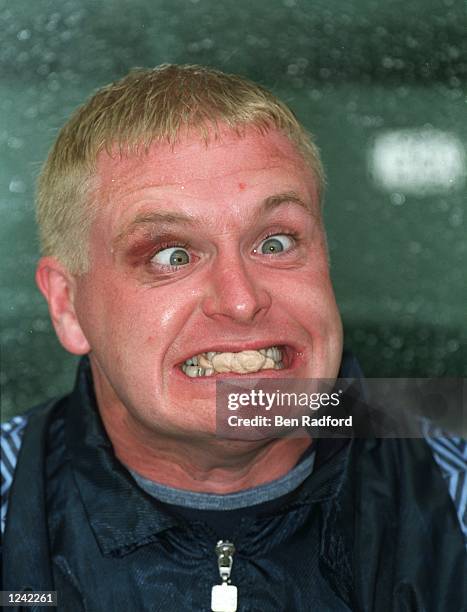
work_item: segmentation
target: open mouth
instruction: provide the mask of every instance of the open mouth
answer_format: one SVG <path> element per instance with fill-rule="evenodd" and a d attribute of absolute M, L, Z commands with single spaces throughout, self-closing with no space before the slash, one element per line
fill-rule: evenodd
<path fill-rule="evenodd" d="M 211 377 L 217 374 L 225 374 L 229 373 L 242 374 L 251 374 L 267 370 L 280 370 L 288 367 L 290 360 L 290 347 L 273 345 L 258 349 L 252 350 L 245 350 L 238 352 L 222 352 L 210 351 L 201 353 L 193 356 L 185 360 L 181 365 L 181 369 L 185 375 L 191 378 Z"/>

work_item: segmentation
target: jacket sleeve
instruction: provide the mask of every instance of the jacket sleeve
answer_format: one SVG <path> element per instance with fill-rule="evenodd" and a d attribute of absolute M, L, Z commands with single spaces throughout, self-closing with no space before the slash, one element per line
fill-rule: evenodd
<path fill-rule="evenodd" d="M 439 428 L 434 426 L 429 420 L 423 418 L 422 425 L 422 431 L 425 439 L 432 451 L 435 460 L 441 471 L 443 477 L 456 510 L 460 527 L 464 535 L 467 549 L 467 440 L 463 438 L 451 435 Z"/>
<path fill-rule="evenodd" d="M 1 452 L 1 533 L 4 534 L 8 507 L 9 495 L 12 484 L 23 435 L 27 422 L 27 417 L 23 416 L 15 416 L 9 421 L 1 424 L 1 434 L 0 438 Z"/>

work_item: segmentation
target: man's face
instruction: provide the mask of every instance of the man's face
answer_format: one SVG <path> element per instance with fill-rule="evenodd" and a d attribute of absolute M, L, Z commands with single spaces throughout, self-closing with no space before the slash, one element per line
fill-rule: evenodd
<path fill-rule="evenodd" d="M 285 369 L 264 369 L 252 375 L 256 378 L 335 378 L 340 364 L 342 345 L 341 324 L 329 276 L 324 234 L 321 224 L 314 176 L 290 141 L 276 130 L 262 135 L 250 127 L 242 138 L 227 129 L 207 146 L 194 133 L 172 148 L 167 144 L 153 144 L 147 155 L 123 157 L 100 154 L 97 167 L 99 211 L 92 228 L 90 240 L 90 271 L 77 280 L 75 305 L 80 325 L 92 349 L 90 354 L 100 408 L 118 418 L 132 419 L 147 429 L 178 436 L 195 436 L 215 430 L 215 381 L 220 376 L 245 376 L 233 373 L 191 378 L 181 368 L 190 357 L 211 352 L 235 352 L 279 346 Z"/>

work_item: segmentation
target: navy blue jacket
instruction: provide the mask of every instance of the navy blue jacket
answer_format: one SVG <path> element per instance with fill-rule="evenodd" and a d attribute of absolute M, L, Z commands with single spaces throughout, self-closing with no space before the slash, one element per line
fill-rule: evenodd
<path fill-rule="evenodd" d="M 427 443 L 422 439 L 318 439 L 313 472 L 285 504 L 273 512 L 244 522 L 236 535 L 232 581 L 239 589 L 239 611 L 291 611 L 460 612 L 467 609 L 465 544 L 453 503 Z M 59 611 L 111 612 L 121 610 L 126 612 L 210 610 L 211 586 L 220 583 L 215 548 L 216 536 L 203 521 L 191 522 L 170 513 L 164 505 L 141 490 L 115 456 L 96 409 L 88 363 L 82 363 L 76 386 L 71 395 L 36 409 L 28 418 L 10 498 L 4 545 L 4 590 L 57 590 Z"/>

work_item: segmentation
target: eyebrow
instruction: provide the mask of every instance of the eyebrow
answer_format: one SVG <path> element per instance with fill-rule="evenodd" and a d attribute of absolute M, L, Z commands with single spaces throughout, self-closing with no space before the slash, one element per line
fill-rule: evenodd
<path fill-rule="evenodd" d="M 144 212 L 137 215 L 117 236 L 114 240 L 114 244 L 118 244 L 126 238 L 130 236 L 137 231 L 140 227 L 157 225 L 164 226 L 193 226 L 200 225 L 201 221 L 190 216 L 174 212 L 158 213 L 160 212 L 152 212 L 144 213 Z"/>
<path fill-rule="evenodd" d="M 135 218 L 117 235 L 113 242 L 116 245 L 137 231 L 140 227 L 157 225 L 164 226 L 180 226 L 195 227 L 203 224 L 202 220 L 189 215 L 176 212 L 158 212 L 144 212 L 137 214 Z M 297 204 L 301 207 L 309 214 L 314 215 L 312 208 L 301 199 L 296 192 L 291 191 L 273 195 L 266 198 L 255 213 L 254 217 L 259 218 L 264 214 L 271 211 L 284 204 L 291 203 Z"/>
<path fill-rule="evenodd" d="M 264 200 L 258 212 L 258 216 L 260 216 L 266 212 L 268 212 L 279 206 L 283 204 L 290 203 L 294 203 L 300 206 L 305 209 L 307 213 L 313 214 L 312 207 L 301 199 L 296 192 L 292 191 L 270 196 Z"/>

